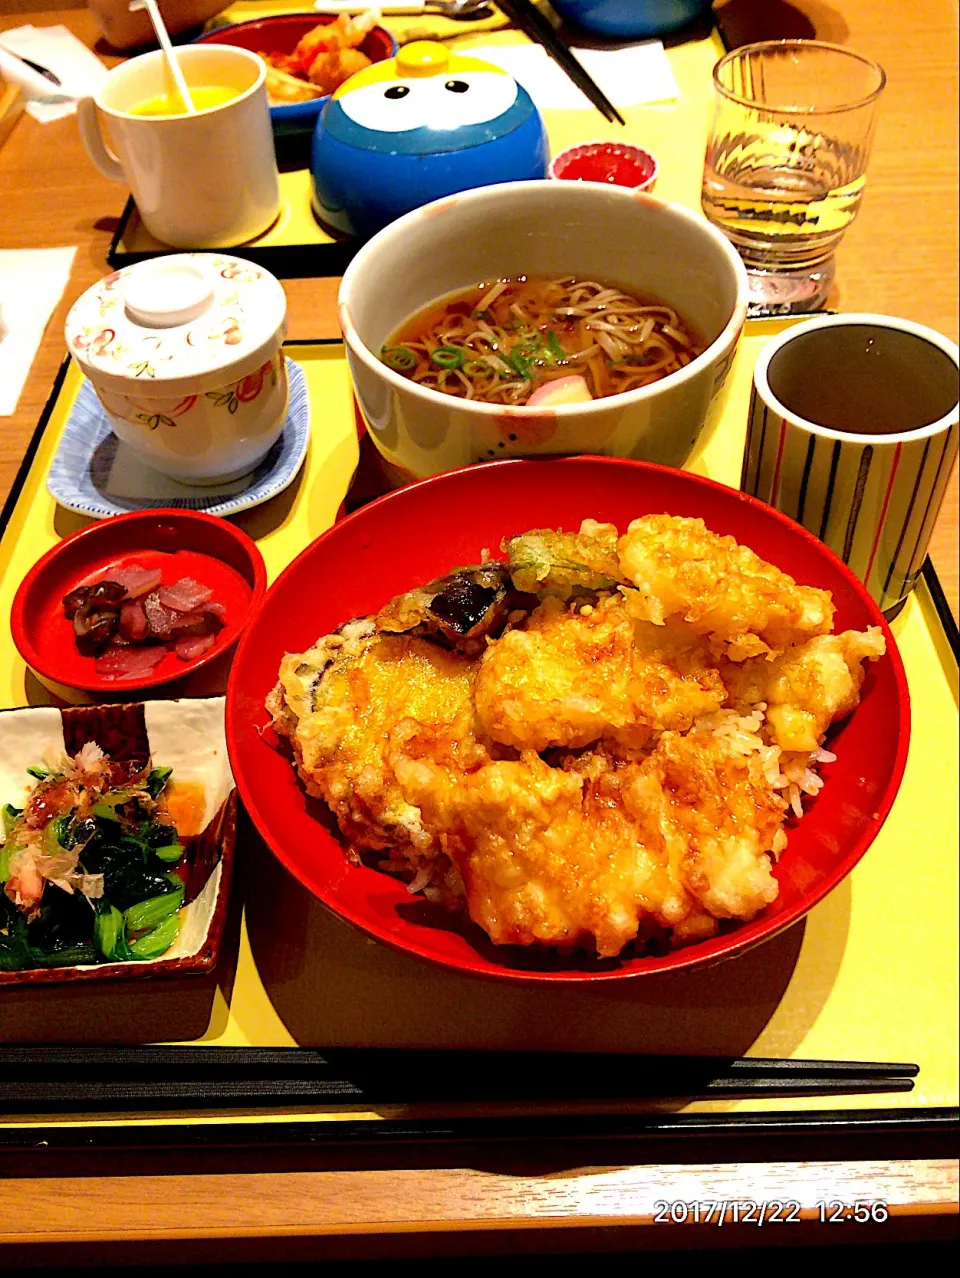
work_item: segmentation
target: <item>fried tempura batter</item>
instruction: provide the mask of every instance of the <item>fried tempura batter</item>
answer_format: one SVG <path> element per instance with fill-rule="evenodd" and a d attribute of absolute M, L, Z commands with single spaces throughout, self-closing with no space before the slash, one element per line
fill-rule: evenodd
<path fill-rule="evenodd" d="M 766 720 L 772 730 L 774 742 L 786 751 L 811 752 L 817 748 L 830 724 L 849 715 L 857 707 L 865 674 L 864 660 L 875 661 L 885 653 L 885 639 L 879 627 L 871 627 L 866 632 L 848 631 L 835 635 L 822 635 L 790 649 L 774 660 L 756 659 L 728 667 L 723 674 L 733 704 L 744 706 L 759 702 L 767 702 Z"/>
<path fill-rule="evenodd" d="M 566 769 L 550 767 L 531 751 L 516 762 L 490 763 L 460 781 L 426 761 L 396 757 L 393 764 L 406 796 L 421 809 L 425 823 L 441 830 L 442 845 L 463 874 L 471 916 L 497 944 L 573 946 L 594 940 L 599 956 L 614 956 L 653 923 L 689 940 L 714 933 L 718 917 L 749 918 L 777 896 L 767 851 L 775 845 L 785 804 L 769 790 L 758 755 L 747 756 L 706 730 L 689 739 L 669 732 L 643 764 L 620 764 L 600 756 Z"/>
<path fill-rule="evenodd" d="M 360 847 L 381 849 L 406 841 L 424 853 L 436 848 L 433 834 L 423 825 L 419 810 L 406 800 L 386 759 L 400 744 L 411 758 L 423 754 L 456 773 L 491 757 L 475 735 L 472 697 L 473 663 L 426 640 L 377 633 L 370 618 L 344 626 L 343 633 L 324 637 L 309 652 L 284 656 L 279 682 L 267 702 L 277 731 L 291 739 L 300 775 L 309 793 L 326 800 L 345 834 Z"/>
<path fill-rule="evenodd" d="M 541 596 L 556 596 L 565 599 L 578 592 L 606 590 L 626 581 L 617 554 L 618 533 L 615 525 L 585 519 L 578 533 L 568 533 L 546 529 L 534 529 L 504 542 L 503 547 L 507 554 L 510 571 L 515 587 L 521 591 L 536 592 Z"/>
<path fill-rule="evenodd" d="M 646 617 L 657 625 L 674 616 L 688 623 L 694 632 L 730 645 L 726 655 L 733 660 L 780 651 L 791 644 L 830 631 L 834 610 L 829 592 L 795 583 L 794 579 L 734 540 L 711 532 L 701 520 L 651 514 L 632 522 L 617 546 L 623 570 L 639 591 Z"/>
<path fill-rule="evenodd" d="M 788 844 L 783 821 L 824 783 L 815 771 L 825 730 L 859 704 L 865 662 L 884 654 L 883 631 L 829 633 L 834 611 L 830 593 L 802 585 L 730 538 L 716 535 L 696 519 L 647 514 L 617 542 L 617 528 L 586 521 L 578 533 L 536 529 L 505 542 L 510 562 L 474 565 L 395 597 L 375 616 L 348 623 L 303 654 L 287 654 L 267 704 L 278 732 L 290 739 L 306 789 L 327 801 L 352 847 L 388 851 L 385 868 L 407 872 L 411 888 L 468 913 L 496 944 L 584 947 L 608 958 L 655 935 L 685 944 L 715 934 L 720 919 L 752 919 L 778 896 L 773 863 Z"/>
<path fill-rule="evenodd" d="M 522 627 L 512 630 L 491 646 L 481 660 L 475 687 L 476 708 L 485 732 L 495 740 L 522 749 L 541 751 L 551 747 L 581 748 L 603 738 L 636 749 L 646 744 L 654 732 L 669 728 L 684 730 L 698 717 L 720 708 L 727 694 L 715 669 L 688 674 L 641 650 L 635 642 L 635 626 L 619 593 L 576 611 L 555 598 L 547 598 Z"/>

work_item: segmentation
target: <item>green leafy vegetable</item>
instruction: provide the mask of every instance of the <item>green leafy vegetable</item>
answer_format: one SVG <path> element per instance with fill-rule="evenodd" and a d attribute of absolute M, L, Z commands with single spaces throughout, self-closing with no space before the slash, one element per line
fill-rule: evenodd
<path fill-rule="evenodd" d="M 114 806 L 104 800 L 93 804 L 91 810 L 95 816 L 103 820 L 119 823 L 121 819 Z"/>
<path fill-rule="evenodd" d="M 168 863 L 172 863 L 178 861 L 184 853 L 184 846 L 177 842 L 158 847 L 153 849 L 154 855 L 162 861 Z"/>
<path fill-rule="evenodd" d="M 0 811 L 0 818 L 2 818 L 2 824 L 4 839 L 8 838 L 20 816 L 22 815 L 23 809 L 16 808 L 9 804 L 5 804 Z"/>
<path fill-rule="evenodd" d="M 0 971 L 12 971 L 34 966 L 27 940 L 27 925 L 25 917 L 0 893 Z"/>
<path fill-rule="evenodd" d="M 150 959 L 165 954 L 177 936 L 185 892 L 184 882 L 171 868 L 186 852 L 172 823 L 154 808 L 173 771 L 167 768 L 154 768 L 143 783 L 91 795 L 97 800 L 84 816 L 61 805 L 58 813 L 42 825 L 40 850 L 49 857 L 62 857 L 64 851 L 74 851 L 81 873 L 103 876 L 103 896 L 90 900 L 80 891 L 69 892 L 46 880 L 38 909 L 28 921 L 26 913 L 0 891 L 0 971 Z M 23 812 L 9 804 L 0 808 L 0 824 L 5 842 L 0 845 L 0 885 L 9 878 L 11 858 L 21 849 L 13 832 Z M 39 765 L 28 770 L 39 782 L 58 775 Z"/>
<path fill-rule="evenodd" d="M 160 768 L 154 768 L 149 774 L 145 787 L 151 798 L 156 799 L 165 787 L 168 780 L 172 772 L 172 768 L 168 767 L 162 767 Z"/>
<path fill-rule="evenodd" d="M 103 901 L 96 913 L 94 925 L 94 942 L 103 956 L 110 959 L 128 957 L 128 948 L 124 932 L 124 916 L 117 908 Z"/>
<path fill-rule="evenodd" d="M 182 883 L 177 887 L 161 895 L 137 903 L 125 910 L 123 917 L 127 936 L 155 927 L 172 914 L 177 912 L 183 904 L 184 888 Z"/>
<path fill-rule="evenodd" d="M 19 845 L 11 842 L 7 842 L 0 846 L 0 882 L 5 883 L 10 875 L 10 862 L 15 853 L 20 850 Z"/>
<path fill-rule="evenodd" d="M 180 924 L 179 914 L 174 913 L 145 935 L 130 943 L 129 948 L 134 958 L 141 959 L 151 959 L 159 957 L 167 951 L 173 943 L 178 935 Z"/>

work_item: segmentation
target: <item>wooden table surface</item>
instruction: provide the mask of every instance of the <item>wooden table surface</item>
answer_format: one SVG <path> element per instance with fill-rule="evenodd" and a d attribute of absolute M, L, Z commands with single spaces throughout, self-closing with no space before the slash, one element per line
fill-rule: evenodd
<path fill-rule="evenodd" d="M 544 1175 L 525 1174 L 505 1157 L 495 1170 L 392 1167 L 385 1169 L 304 1171 L 225 1176 L 220 1168 L 182 1184 L 171 1178 L 160 1198 L 177 1209 L 154 1212 L 137 1176 L 92 1175 L 77 1181 L 0 1180 L 0 1247 L 22 1264 L 46 1255 L 63 1260 L 56 1248 L 71 1242 L 75 1263 L 85 1263 L 173 1239 L 209 1240 L 221 1260 L 224 1237 L 248 1239 L 231 1253 L 237 1259 L 258 1259 L 251 1237 L 267 1239 L 299 1239 L 297 1255 L 486 1252 L 492 1229 L 515 1249 L 573 1250 L 762 1241 L 770 1234 L 743 1226 L 720 1237 L 707 1228 L 668 1231 L 652 1225 L 654 1199 L 797 1197 L 809 1211 L 804 1241 L 828 1241 L 817 1229 L 815 1203 L 825 1197 L 889 1201 L 894 1224 L 861 1228 L 862 1242 L 913 1236 L 942 1237 L 945 1223 L 954 1230 L 958 1198 L 956 1161 L 902 1154 L 899 1158 L 778 1161 L 772 1146 L 763 1161 L 633 1166 L 582 1166 L 573 1152 Z M 863 210 L 841 245 L 838 262 L 839 308 L 903 315 L 957 338 L 957 12 L 954 0 L 926 0 L 921 8 L 890 0 L 794 0 L 821 38 L 852 45 L 883 63 L 888 81 Z M 41 126 L 23 115 L 0 151 L 0 248 L 79 246 L 70 283 L 48 329 L 15 415 L 0 420 L 0 498 L 8 491 L 63 356 L 62 325 L 71 302 L 105 272 L 106 251 L 125 195 L 101 177 L 83 154 L 73 118 Z M 292 339 L 337 335 L 335 279 L 286 280 Z M 958 610 L 958 493 L 955 473 L 934 537 L 932 553 L 952 608 Z M 0 30 L 28 21 L 64 24 L 91 46 L 97 33 L 86 8 L 47 8 L 42 0 L 9 0 L 0 16 Z M 764 12 L 768 21 L 786 6 L 770 0 Z M 727 6 L 744 9 L 756 0 L 726 0 Z"/>

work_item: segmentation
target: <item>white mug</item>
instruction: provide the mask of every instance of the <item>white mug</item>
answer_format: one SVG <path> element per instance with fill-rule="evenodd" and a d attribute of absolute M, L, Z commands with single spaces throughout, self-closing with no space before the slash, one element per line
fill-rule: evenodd
<path fill-rule="evenodd" d="M 132 59 L 113 68 L 94 98 L 83 98 L 77 106 L 81 138 L 93 162 L 107 178 L 130 186 L 143 223 L 154 238 L 178 248 L 220 248 L 240 244 L 262 233 L 276 218 L 280 205 L 277 169 L 265 86 L 266 68 L 259 56 L 242 48 L 210 44 L 182 47 L 175 53 L 189 87 L 228 86 L 238 95 L 224 104 L 189 115 L 145 116 L 131 113 L 134 107 L 168 91 L 167 72 L 159 50 Z"/>

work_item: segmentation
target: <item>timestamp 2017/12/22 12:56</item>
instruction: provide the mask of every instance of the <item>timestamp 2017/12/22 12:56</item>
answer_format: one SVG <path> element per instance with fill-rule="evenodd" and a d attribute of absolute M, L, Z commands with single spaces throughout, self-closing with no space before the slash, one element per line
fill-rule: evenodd
<path fill-rule="evenodd" d="M 883 1224 L 889 1217 L 888 1205 L 881 1201 L 862 1201 L 820 1200 L 805 1211 L 797 1200 L 737 1200 L 718 1199 L 686 1202 L 659 1200 L 654 1203 L 654 1223 L 673 1224 L 753 1224 L 757 1226 L 796 1223 L 813 1219 L 825 1224 L 858 1223 Z"/>

